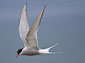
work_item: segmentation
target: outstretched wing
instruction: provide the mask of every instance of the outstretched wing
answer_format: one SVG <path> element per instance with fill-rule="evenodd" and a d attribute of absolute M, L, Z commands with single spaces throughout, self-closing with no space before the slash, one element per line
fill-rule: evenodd
<path fill-rule="evenodd" d="M 27 13 L 27 2 L 24 6 L 23 10 L 22 11 L 20 20 L 19 31 L 20 37 L 23 41 L 25 46 L 27 46 L 26 39 L 27 34 L 29 30 L 28 24 Z"/>
<path fill-rule="evenodd" d="M 46 6 L 44 6 L 41 12 L 40 13 L 40 14 L 37 19 L 32 26 L 27 35 L 26 40 L 28 44 L 28 47 L 31 48 L 35 49 L 39 49 L 38 45 L 37 34 L 38 28 L 40 24 L 44 11 Z"/>

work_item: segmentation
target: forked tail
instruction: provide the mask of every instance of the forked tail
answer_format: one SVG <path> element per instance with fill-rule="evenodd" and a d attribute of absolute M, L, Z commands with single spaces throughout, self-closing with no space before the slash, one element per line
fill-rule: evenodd
<path fill-rule="evenodd" d="M 46 49 L 50 49 L 49 50 L 53 48 L 58 45 L 60 44 L 58 43 L 56 43 L 56 44 Z"/>
<path fill-rule="evenodd" d="M 46 54 L 56 54 L 56 52 L 50 52 L 50 49 L 54 48 L 56 46 L 60 44 L 58 43 L 56 43 L 56 44 L 48 48 L 40 50 L 41 53 Z"/>

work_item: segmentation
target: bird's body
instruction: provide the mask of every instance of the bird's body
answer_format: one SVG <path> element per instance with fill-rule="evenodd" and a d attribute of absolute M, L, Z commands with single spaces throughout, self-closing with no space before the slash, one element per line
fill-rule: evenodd
<path fill-rule="evenodd" d="M 23 40 L 24 44 L 25 47 L 18 50 L 17 52 L 17 56 L 21 55 L 25 55 L 29 56 L 38 55 L 46 54 L 50 54 L 53 52 L 49 52 L 49 50 L 57 45 L 58 45 L 58 43 L 48 48 L 44 49 L 40 49 L 38 45 L 38 41 L 37 34 L 38 29 L 41 22 L 42 17 L 46 6 L 43 7 L 41 12 L 40 13 L 38 17 L 30 29 L 29 28 L 27 16 L 27 4 L 25 4 L 21 14 L 20 25 L 19 26 L 19 30 L 20 38 Z"/>
<path fill-rule="evenodd" d="M 26 47 L 25 47 L 20 54 L 23 55 L 31 56 L 36 55 L 40 55 L 50 53 L 45 49 L 38 49 L 40 50 L 34 49 L 30 49 Z"/>
<path fill-rule="evenodd" d="M 25 55 L 29 56 L 38 55 L 40 53 L 38 51 L 40 50 L 32 49 L 26 47 L 22 50 L 21 55 Z"/>

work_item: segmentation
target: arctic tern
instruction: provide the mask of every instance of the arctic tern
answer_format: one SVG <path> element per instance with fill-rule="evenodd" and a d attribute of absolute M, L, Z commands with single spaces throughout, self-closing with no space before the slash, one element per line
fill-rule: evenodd
<path fill-rule="evenodd" d="M 19 29 L 19 33 L 20 37 L 24 43 L 24 48 L 20 48 L 17 52 L 16 58 L 17 57 L 21 55 L 25 55 L 30 56 L 36 55 L 49 54 L 54 54 L 54 52 L 50 52 L 49 50 L 59 44 L 60 43 L 57 43 L 54 45 L 48 48 L 44 49 L 39 48 L 38 44 L 37 33 L 38 29 L 40 25 L 43 14 L 46 7 L 46 5 L 43 7 L 39 15 L 35 21 L 30 29 L 29 28 L 28 20 L 27 11 L 27 2 L 24 6 L 24 7 L 22 11 L 20 20 Z"/>

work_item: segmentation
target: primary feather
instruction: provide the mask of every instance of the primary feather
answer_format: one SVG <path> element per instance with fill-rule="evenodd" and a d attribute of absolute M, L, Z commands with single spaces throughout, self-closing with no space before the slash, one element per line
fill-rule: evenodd
<path fill-rule="evenodd" d="M 25 4 L 21 14 L 20 22 L 19 29 L 20 38 L 23 40 L 25 46 L 27 46 L 26 39 L 27 34 L 29 30 L 28 20 L 27 15 L 27 4 Z"/>
<path fill-rule="evenodd" d="M 37 34 L 38 28 L 40 24 L 44 11 L 46 6 L 44 6 L 42 10 L 34 23 L 30 29 L 29 31 L 29 28 L 27 16 L 27 4 L 25 4 L 21 14 L 20 25 L 19 26 L 19 30 L 20 38 L 23 40 L 25 47 L 37 49 L 39 49 L 38 44 Z"/>
<path fill-rule="evenodd" d="M 42 17 L 45 9 L 45 5 L 44 7 L 40 13 L 40 15 L 39 15 L 34 23 L 30 29 L 27 35 L 26 40 L 29 45 L 29 47 L 39 49 L 38 44 L 37 34 L 38 28 L 40 24 Z"/>

